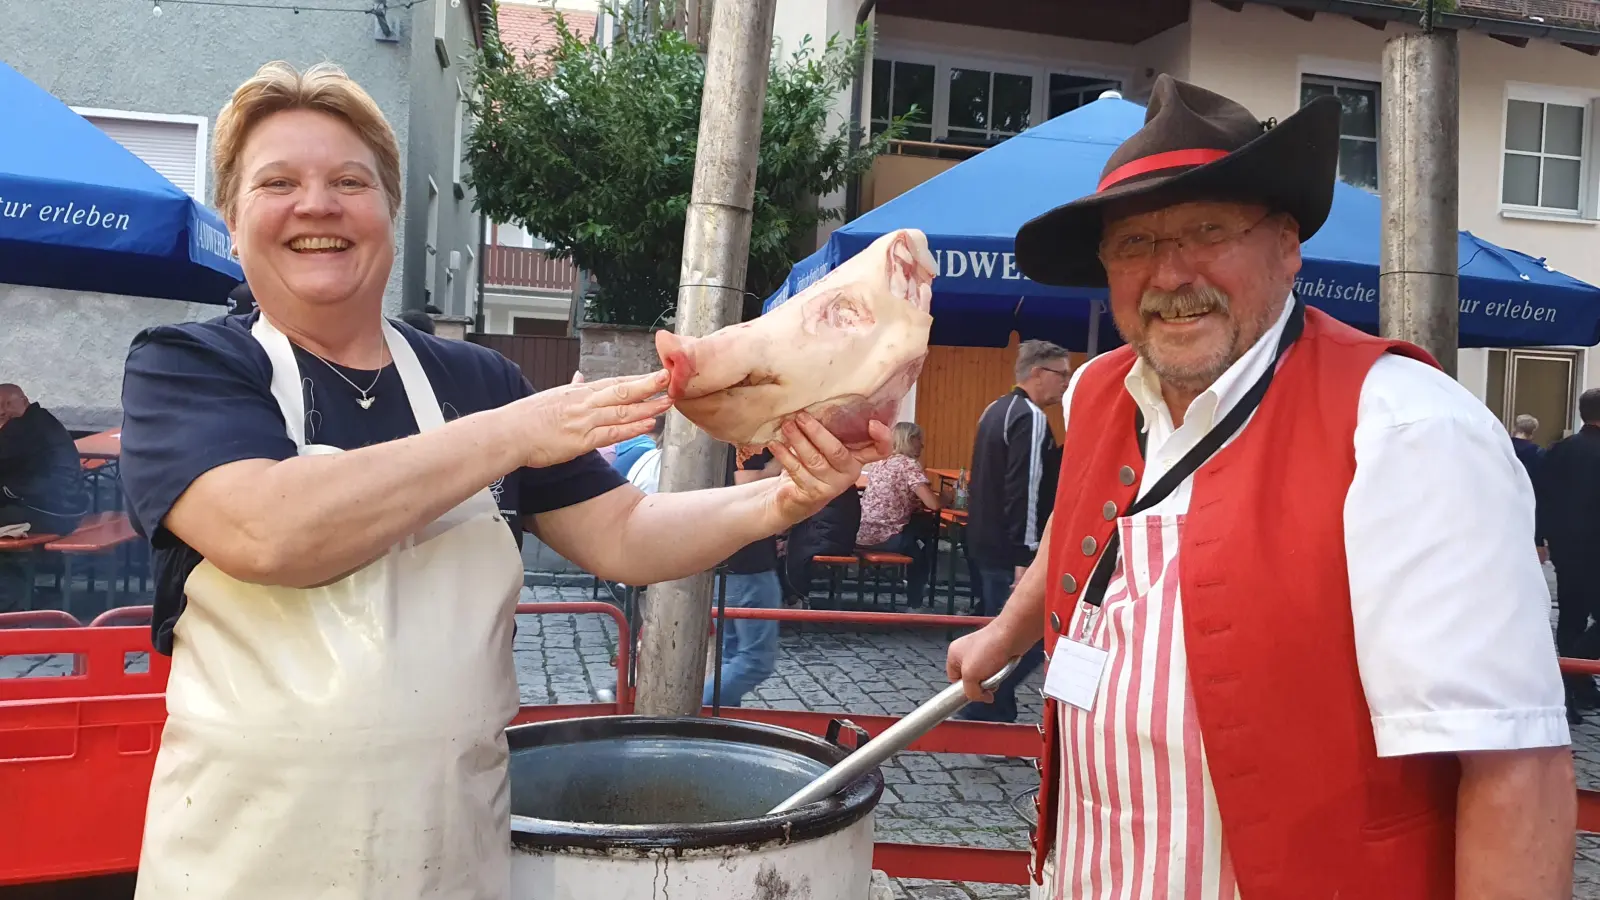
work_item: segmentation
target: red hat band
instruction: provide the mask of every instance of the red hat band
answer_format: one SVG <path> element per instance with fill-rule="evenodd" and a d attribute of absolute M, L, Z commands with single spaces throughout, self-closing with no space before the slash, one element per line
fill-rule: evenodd
<path fill-rule="evenodd" d="M 1139 158 L 1120 166 L 1102 178 L 1096 192 L 1102 192 L 1129 179 L 1165 169 L 1203 165 L 1223 158 L 1229 155 L 1228 151 L 1212 149 L 1188 149 L 1170 151 Z"/>

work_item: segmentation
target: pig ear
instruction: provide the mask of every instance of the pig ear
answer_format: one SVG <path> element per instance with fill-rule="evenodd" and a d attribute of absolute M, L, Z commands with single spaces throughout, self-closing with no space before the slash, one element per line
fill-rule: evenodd
<path fill-rule="evenodd" d="M 902 230 L 890 243 L 887 252 L 891 294 L 926 313 L 931 311 L 931 278 L 932 268 L 927 265 L 932 256 L 921 242 L 913 240 L 911 233 Z"/>

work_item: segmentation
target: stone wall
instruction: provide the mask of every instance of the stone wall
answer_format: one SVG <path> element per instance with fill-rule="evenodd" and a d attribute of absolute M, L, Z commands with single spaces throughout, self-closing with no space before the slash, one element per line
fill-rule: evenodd
<path fill-rule="evenodd" d="M 642 375 L 659 369 L 661 364 L 655 350 L 654 333 L 656 329 L 629 325 L 609 325 L 588 323 L 580 326 L 580 370 L 587 381 L 623 375 Z"/>

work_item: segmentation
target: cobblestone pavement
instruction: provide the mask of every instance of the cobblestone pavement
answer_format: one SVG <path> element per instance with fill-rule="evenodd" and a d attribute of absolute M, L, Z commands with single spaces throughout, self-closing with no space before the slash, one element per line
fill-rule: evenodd
<path fill-rule="evenodd" d="M 880 632 L 784 626 L 778 672 L 747 698 L 748 706 L 902 715 L 944 686 L 945 631 L 941 630 Z M 906 753 L 883 767 L 887 790 L 877 813 L 877 834 L 881 839 L 1019 849 L 1026 846 L 1026 825 L 1012 805 L 1028 810 L 1037 777 L 1031 765 L 1022 761 L 996 762 L 973 756 Z M 610 619 L 600 615 L 520 615 L 514 647 L 523 703 L 590 703 L 616 684 L 611 661 L 617 633 Z M 1024 888 L 1001 885 L 903 881 L 895 885 L 896 900 L 1019 900 L 1028 896 Z M 1600 837 L 1581 837 L 1575 865 L 1575 899 L 1600 900 Z M 1600 715 L 1575 730 L 1580 785 L 1600 789 Z M 0 658 L 0 676 L 64 674 L 70 665 L 68 656 Z M 590 600 L 588 588 L 537 587 L 525 590 L 526 601 Z M 1018 694 L 1024 701 L 1024 720 L 1037 722 L 1039 674 Z"/>

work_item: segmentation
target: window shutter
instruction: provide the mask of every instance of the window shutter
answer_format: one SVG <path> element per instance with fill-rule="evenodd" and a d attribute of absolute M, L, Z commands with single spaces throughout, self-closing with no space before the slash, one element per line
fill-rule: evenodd
<path fill-rule="evenodd" d="M 133 119 L 86 117 L 90 121 L 173 183 L 195 197 L 198 178 L 196 155 L 198 136 L 197 125 L 190 123 L 150 121 Z"/>

